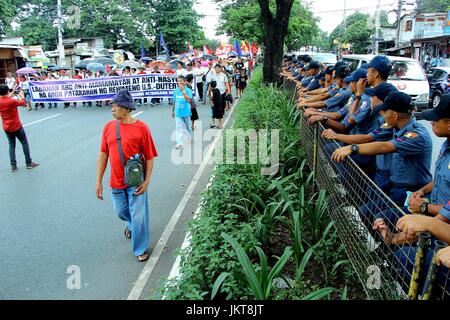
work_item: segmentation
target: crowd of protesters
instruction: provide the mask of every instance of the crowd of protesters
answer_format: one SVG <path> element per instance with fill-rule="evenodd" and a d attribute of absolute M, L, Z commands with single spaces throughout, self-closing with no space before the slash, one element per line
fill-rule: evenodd
<path fill-rule="evenodd" d="M 433 132 L 436 136 L 446 138 L 439 154 L 434 179 L 431 173 L 432 139 L 425 126 L 416 119 L 414 105 L 410 96 L 399 91 L 387 81 L 393 65 L 386 56 L 376 56 L 368 63 L 353 72 L 345 62 L 339 61 L 333 66 L 326 66 L 306 55 L 294 56 L 285 55 L 283 61 L 282 76 L 295 83 L 298 94 L 298 109 L 307 120 L 308 124 L 313 125 L 319 122 L 324 126 L 322 137 L 330 142 L 324 146 L 325 152 L 336 171 L 341 185 L 347 188 L 347 196 L 353 197 L 355 201 L 365 199 L 358 209 L 359 216 L 373 235 L 384 244 L 379 247 L 385 255 L 394 252 L 398 266 L 392 266 L 410 277 L 413 267 L 418 232 L 426 231 L 431 233 L 434 238 L 450 243 L 450 95 L 444 95 L 439 105 L 433 109 L 421 113 L 422 118 L 431 122 Z M 349 157 L 368 177 L 372 179 L 379 189 L 367 186 L 367 190 L 354 190 L 355 186 L 351 181 L 357 172 L 351 172 L 351 166 L 344 168 L 343 162 Z M 450 249 L 446 248 L 440 251 L 437 257 L 437 263 L 450 269 Z M 439 284 L 449 289 L 448 270 L 441 267 L 438 272 Z M 396 210 L 380 200 L 378 190 L 382 190 L 402 211 Z M 432 249 L 427 258 L 427 266 L 431 263 Z M 394 245 L 401 245 L 396 250 L 392 249 Z M 364 192 L 365 197 L 357 196 Z"/>

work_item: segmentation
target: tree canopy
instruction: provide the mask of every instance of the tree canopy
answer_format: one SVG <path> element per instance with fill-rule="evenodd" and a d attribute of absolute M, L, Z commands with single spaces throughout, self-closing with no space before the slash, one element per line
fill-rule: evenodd
<path fill-rule="evenodd" d="M 193 8 L 194 0 L 130 0 L 126 1 L 116 0 L 103 1 L 99 0 L 62 0 L 64 38 L 78 38 L 103 37 L 106 49 L 112 47 L 118 41 L 122 43 L 130 43 L 130 49 L 139 53 L 141 43 L 147 48 L 156 46 L 154 39 L 159 40 L 159 31 L 163 32 L 165 40 L 170 50 L 175 52 L 186 51 L 188 40 L 192 43 L 206 41 L 204 33 L 198 23 L 201 16 L 197 14 Z M 43 44 L 46 50 L 55 49 L 57 41 L 57 31 L 55 27 L 57 22 L 57 15 L 56 0 L 0 0 L 0 33 L 3 27 L 9 35 L 23 36 L 26 45 Z M 80 10 L 80 22 L 79 27 L 73 27 L 67 9 L 71 6 L 77 6 Z M 15 31 L 9 27 L 12 20 L 19 25 Z M 11 6 L 3 5 L 4 2 Z"/>
<path fill-rule="evenodd" d="M 242 1 L 229 2 L 222 7 L 222 12 L 220 22 L 218 29 L 218 34 L 225 34 L 231 37 L 251 42 L 263 43 L 264 35 L 264 26 L 261 17 L 261 11 L 260 6 L 257 0 Z M 308 6 L 303 4 L 299 0 L 295 0 L 291 10 L 291 14 L 289 19 L 288 32 L 285 39 L 285 44 L 290 51 L 303 45 L 310 45 L 315 37 L 319 34 L 318 20 L 313 14 Z M 276 2 L 272 0 L 269 4 L 271 12 L 275 12 L 276 8 Z"/>
<path fill-rule="evenodd" d="M 417 7 L 417 11 L 421 13 L 430 13 L 443 12 L 447 12 L 450 8 L 450 1 L 448 0 L 416 0 Z"/>
<path fill-rule="evenodd" d="M 345 32 L 345 25 L 343 21 L 332 31 L 329 38 L 331 43 L 331 46 L 335 46 L 337 42 L 340 44 L 347 43 L 351 43 L 354 53 L 366 53 L 366 47 L 370 44 L 371 40 L 371 36 L 375 34 L 375 23 L 368 23 L 370 16 L 369 14 L 365 14 L 360 12 L 357 12 L 347 17 L 347 29 Z"/>

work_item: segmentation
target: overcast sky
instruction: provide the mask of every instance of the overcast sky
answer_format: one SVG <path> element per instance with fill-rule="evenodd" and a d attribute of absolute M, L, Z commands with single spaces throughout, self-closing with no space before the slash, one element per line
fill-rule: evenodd
<path fill-rule="evenodd" d="M 316 16 L 321 18 L 319 25 L 321 29 L 329 33 L 343 20 L 344 14 L 344 1 L 346 4 L 347 12 L 347 16 L 355 12 L 355 9 L 360 9 L 357 11 L 368 13 L 375 14 L 377 3 L 380 1 L 380 8 L 383 10 L 393 10 L 397 6 L 392 4 L 398 2 L 395 0 L 314 0 L 316 1 L 311 0 L 312 5 L 312 9 Z M 207 38 L 218 38 L 215 35 L 215 29 L 219 19 L 220 11 L 212 0 L 198 0 L 198 3 L 194 7 L 197 12 L 206 15 L 200 22 L 204 29 Z M 406 2 L 414 3 L 416 0 L 410 0 Z"/>

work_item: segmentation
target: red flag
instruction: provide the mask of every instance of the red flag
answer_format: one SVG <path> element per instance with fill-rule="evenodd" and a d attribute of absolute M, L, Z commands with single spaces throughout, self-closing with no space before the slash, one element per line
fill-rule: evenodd
<path fill-rule="evenodd" d="M 213 53 L 213 51 L 211 47 L 209 47 L 207 53 L 210 55 L 214 54 Z"/>
<path fill-rule="evenodd" d="M 209 52 L 207 47 L 205 46 L 207 45 L 203 45 L 203 54 L 208 54 L 208 52 Z"/>
<path fill-rule="evenodd" d="M 251 48 L 251 52 L 253 56 L 257 56 L 256 55 L 258 51 L 258 47 L 256 43 L 253 43 Z"/>

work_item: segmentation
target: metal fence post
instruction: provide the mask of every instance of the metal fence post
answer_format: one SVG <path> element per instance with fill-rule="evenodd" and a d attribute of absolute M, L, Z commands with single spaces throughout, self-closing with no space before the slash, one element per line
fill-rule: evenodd
<path fill-rule="evenodd" d="M 317 190 L 317 180 L 316 182 L 317 174 L 318 158 L 319 138 L 319 123 L 316 122 L 314 125 L 314 141 L 313 164 L 312 171 L 313 169 L 313 194 L 315 194 Z"/>
<path fill-rule="evenodd" d="M 430 300 L 432 296 L 433 289 L 435 286 L 436 279 L 437 275 L 436 274 L 437 270 L 436 257 L 438 251 L 448 246 L 445 242 L 436 239 L 435 244 L 432 260 L 430 264 L 426 279 L 422 293 L 421 298 L 421 300 Z"/>
<path fill-rule="evenodd" d="M 410 285 L 409 289 L 408 296 L 410 300 L 416 300 L 418 295 L 420 277 L 423 272 L 425 262 L 427 253 L 430 245 L 429 243 L 431 238 L 431 234 L 427 232 L 421 232 L 419 235 L 419 241 L 416 254 L 414 267 L 412 272 Z"/>

